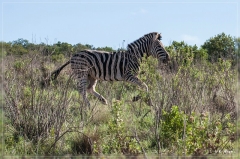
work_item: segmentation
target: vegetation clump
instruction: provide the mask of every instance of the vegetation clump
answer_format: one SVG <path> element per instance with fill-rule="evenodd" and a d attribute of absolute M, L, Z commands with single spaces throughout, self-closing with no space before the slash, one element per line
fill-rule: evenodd
<path fill-rule="evenodd" d="M 0 99 L 3 104 L 1 111 L 3 115 L 3 143 L 0 147 L 5 155 L 63 155 L 70 154 L 74 156 L 79 155 L 124 155 L 129 156 L 170 155 L 184 156 L 235 153 L 240 149 L 236 145 L 239 140 L 237 134 L 237 108 L 239 104 L 237 100 L 237 89 L 236 84 L 239 79 L 238 75 L 240 67 L 237 60 L 239 56 L 239 39 L 233 38 L 222 33 L 206 41 L 200 48 L 181 42 L 173 41 L 171 45 L 165 47 L 171 56 L 171 61 L 168 66 L 159 66 L 156 59 L 150 57 L 143 59 L 139 76 L 149 87 L 149 95 L 139 88 L 125 82 L 112 82 L 100 81 L 96 89 L 110 101 L 109 105 L 103 105 L 95 98 L 89 95 L 92 108 L 86 108 L 76 89 L 76 82 L 71 76 L 71 71 L 68 67 L 59 77 L 57 81 L 52 81 L 46 85 L 43 80 L 57 67 L 64 61 L 68 60 L 73 53 L 84 49 L 95 49 L 107 51 L 113 51 L 111 47 L 96 48 L 88 44 L 80 44 L 73 45 L 61 42 L 51 45 L 30 43 L 26 40 L 20 39 L 9 43 L 3 42 L 1 46 L 3 50 L 1 54 L 3 70 L 1 85 L 3 89 L 3 93 Z M 134 101 L 138 95 L 142 97 Z"/>

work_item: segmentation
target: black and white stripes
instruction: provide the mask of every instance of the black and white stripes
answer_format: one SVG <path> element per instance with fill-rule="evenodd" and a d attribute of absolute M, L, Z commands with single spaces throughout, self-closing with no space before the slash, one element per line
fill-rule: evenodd
<path fill-rule="evenodd" d="M 107 100 L 101 95 L 95 91 L 95 87 L 97 83 L 97 80 L 110 81 L 126 81 L 137 85 L 143 88 L 145 88 L 148 92 L 148 88 L 146 84 L 140 80 L 137 76 L 144 53 L 148 56 L 152 56 L 156 58 L 161 62 L 166 62 L 170 60 L 170 58 L 167 52 L 161 42 L 161 36 L 158 32 L 154 32 L 145 35 L 132 43 L 128 44 L 126 51 L 112 52 L 112 53 L 94 50 L 85 50 L 77 53 L 72 56 L 70 60 L 61 67 L 52 73 L 56 79 L 56 77 L 65 66 L 71 63 L 71 68 L 77 80 L 77 85 L 78 91 L 82 94 L 84 101 L 87 105 L 91 105 L 90 104 L 87 98 L 87 92 L 92 94 L 98 98 L 102 103 L 107 104 Z M 87 87 L 87 82 L 89 84 Z"/>

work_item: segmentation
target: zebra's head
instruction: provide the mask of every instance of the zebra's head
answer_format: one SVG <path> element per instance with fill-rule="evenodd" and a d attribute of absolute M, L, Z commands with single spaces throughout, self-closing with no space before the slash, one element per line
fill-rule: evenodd
<path fill-rule="evenodd" d="M 168 63 L 170 61 L 170 57 L 168 52 L 165 50 L 164 46 L 161 41 L 162 37 L 161 34 L 157 33 L 153 33 L 156 35 L 154 36 L 153 37 L 153 41 L 151 46 L 150 47 L 149 54 L 158 59 L 158 61 L 164 63 Z"/>

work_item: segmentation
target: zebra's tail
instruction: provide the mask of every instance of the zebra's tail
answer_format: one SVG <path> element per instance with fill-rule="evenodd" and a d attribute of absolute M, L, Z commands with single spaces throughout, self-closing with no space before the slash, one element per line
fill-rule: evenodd
<path fill-rule="evenodd" d="M 51 73 L 49 77 L 50 80 L 55 80 L 60 73 L 63 68 L 67 66 L 70 62 L 70 60 L 68 61 L 60 67 Z"/>
<path fill-rule="evenodd" d="M 63 68 L 67 66 L 70 62 L 70 60 L 68 61 L 60 67 L 51 73 L 47 78 L 43 79 L 42 83 L 41 81 L 41 86 L 44 87 L 49 85 L 51 83 L 49 82 L 55 80 L 60 73 Z"/>

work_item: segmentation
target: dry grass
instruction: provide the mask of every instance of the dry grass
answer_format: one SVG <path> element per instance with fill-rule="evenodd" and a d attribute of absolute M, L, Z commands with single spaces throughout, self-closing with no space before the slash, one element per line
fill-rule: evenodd
<path fill-rule="evenodd" d="M 232 70 L 226 70 L 219 72 L 223 66 L 211 65 L 193 65 L 190 67 L 184 67 L 176 62 L 173 70 L 165 70 L 160 72 L 156 68 L 155 61 L 150 58 L 143 62 L 140 78 L 149 85 L 149 94 L 128 83 L 120 82 L 99 82 L 97 86 L 98 92 L 108 99 L 109 105 L 105 107 L 90 94 L 91 108 L 89 109 L 83 106 L 82 99 L 75 87 L 75 81 L 70 78 L 71 71 L 68 67 L 62 72 L 57 81 L 52 82 L 48 87 L 41 87 L 41 83 L 55 67 L 53 63 L 46 57 L 34 54 L 18 57 L 6 57 L 4 61 L 4 81 L 5 103 L 4 108 L 5 114 L 10 122 L 5 124 L 12 126 L 15 132 L 15 136 L 22 136 L 25 142 L 33 142 L 33 147 L 38 144 L 38 154 L 52 153 L 61 154 L 72 153 L 76 155 L 81 154 L 101 154 L 103 147 L 108 145 L 104 139 L 108 139 L 112 135 L 108 129 L 111 126 L 109 121 L 114 117 L 112 113 L 113 107 L 112 100 L 117 99 L 122 101 L 121 109 L 123 110 L 121 118 L 124 122 L 124 127 L 120 129 L 123 137 L 136 138 L 137 133 L 141 145 L 143 149 L 149 152 L 159 152 L 167 154 L 168 150 L 158 147 L 154 144 L 161 141 L 158 136 L 160 131 L 160 126 L 162 119 L 162 110 L 170 111 L 173 105 L 177 105 L 186 115 L 208 113 L 210 114 L 211 122 L 222 119 L 229 113 L 233 114 L 232 119 L 235 120 L 234 114 L 238 105 L 236 103 L 239 94 L 233 84 L 235 83 Z M 143 96 L 138 102 L 132 102 L 133 97 L 139 94 Z M 147 105 L 149 97 L 151 98 L 152 106 Z M 17 145 L 20 141 L 14 141 Z M 143 157 L 138 154 L 137 158 Z M 27 149 L 22 152 L 26 153 Z"/>

